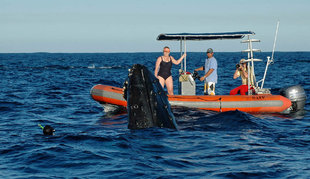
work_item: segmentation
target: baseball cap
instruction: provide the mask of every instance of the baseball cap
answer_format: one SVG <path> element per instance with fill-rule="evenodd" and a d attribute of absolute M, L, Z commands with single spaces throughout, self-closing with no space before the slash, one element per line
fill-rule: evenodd
<path fill-rule="evenodd" d="M 211 48 L 210 47 L 207 51 L 207 53 L 213 53 L 213 49 Z"/>
<path fill-rule="evenodd" d="M 246 59 L 241 59 L 239 63 L 242 64 L 242 63 L 246 63 L 245 60 Z"/>

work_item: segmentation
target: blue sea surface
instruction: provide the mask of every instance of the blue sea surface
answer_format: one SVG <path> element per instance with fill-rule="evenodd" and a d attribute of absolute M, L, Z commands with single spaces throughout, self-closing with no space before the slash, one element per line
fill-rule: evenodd
<path fill-rule="evenodd" d="M 75 54 L 59 53 L 0 54 L 0 178 L 310 178 L 310 104 L 310 52 L 275 52 L 275 64 L 270 66 L 264 86 L 276 93 L 282 87 L 298 84 L 302 85 L 308 95 L 304 113 L 293 115 L 269 114 L 250 114 L 238 111 L 232 111 L 221 113 L 185 108 L 177 108 L 173 109 L 180 130 L 157 128 L 138 130 L 127 130 L 127 113 L 110 114 L 104 112 L 102 107 L 90 97 L 90 89 L 97 84 L 103 84 L 121 87 L 128 74 L 128 68 L 137 63 L 143 64 L 153 71 L 157 57 L 163 53 L 93 53 Z M 237 52 L 231 53 L 214 53 L 218 63 L 218 73 L 219 79 L 216 89 L 216 94 L 229 94 L 230 90 L 240 85 L 242 80 L 232 80 L 236 63 L 242 58 L 246 58 L 246 54 Z M 206 53 L 187 53 L 187 69 L 191 72 L 196 68 L 204 64 Z M 257 79 L 262 78 L 266 62 L 266 57 L 272 53 L 256 53 L 256 58 L 262 58 L 264 62 L 257 62 L 255 67 Z M 44 136 L 38 124 L 50 125 L 56 129 L 55 136 Z M 177 94 L 178 66 L 173 66 L 174 90 Z M 202 94 L 203 84 L 197 81 L 197 94 Z M 176 58 L 180 58 L 180 53 L 171 53 Z"/>

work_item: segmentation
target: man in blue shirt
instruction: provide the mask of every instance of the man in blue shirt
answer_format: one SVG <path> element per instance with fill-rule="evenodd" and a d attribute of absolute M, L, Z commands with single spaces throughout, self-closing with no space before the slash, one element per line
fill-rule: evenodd
<path fill-rule="evenodd" d="M 211 95 L 215 95 L 215 83 L 217 83 L 217 60 L 213 57 L 214 53 L 212 48 L 210 48 L 207 50 L 207 54 L 208 58 L 205 61 L 205 66 L 202 66 L 194 70 L 196 71 L 200 71 L 205 70 L 205 75 L 200 78 L 200 81 L 204 81 L 205 79 L 205 85 L 204 92 L 205 96 L 206 94 Z"/>

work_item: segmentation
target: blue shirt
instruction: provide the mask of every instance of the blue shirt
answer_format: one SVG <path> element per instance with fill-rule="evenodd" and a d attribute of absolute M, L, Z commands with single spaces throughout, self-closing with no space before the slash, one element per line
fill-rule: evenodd
<path fill-rule="evenodd" d="M 217 60 L 213 57 L 209 58 L 208 57 L 205 61 L 205 75 L 210 69 L 214 69 L 214 71 L 206 78 L 204 79 L 208 82 L 212 82 L 217 83 L 217 77 L 218 79 L 217 72 Z"/>

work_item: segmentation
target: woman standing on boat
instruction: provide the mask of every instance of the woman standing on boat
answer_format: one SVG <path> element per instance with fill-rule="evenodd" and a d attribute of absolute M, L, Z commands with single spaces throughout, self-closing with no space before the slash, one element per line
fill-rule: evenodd
<path fill-rule="evenodd" d="M 156 63 L 154 75 L 159 79 L 159 81 L 163 88 L 166 85 L 168 92 L 169 95 L 173 95 L 173 81 L 172 77 L 171 72 L 172 63 L 176 65 L 180 64 L 186 55 L 187 54 L 183 54 L 182 57 L 177 60 L 174 59 L 174 57 L 170 56 L 170 48 L 166 46 L 163 50 L 163 56 L 158 57 Z"/>

